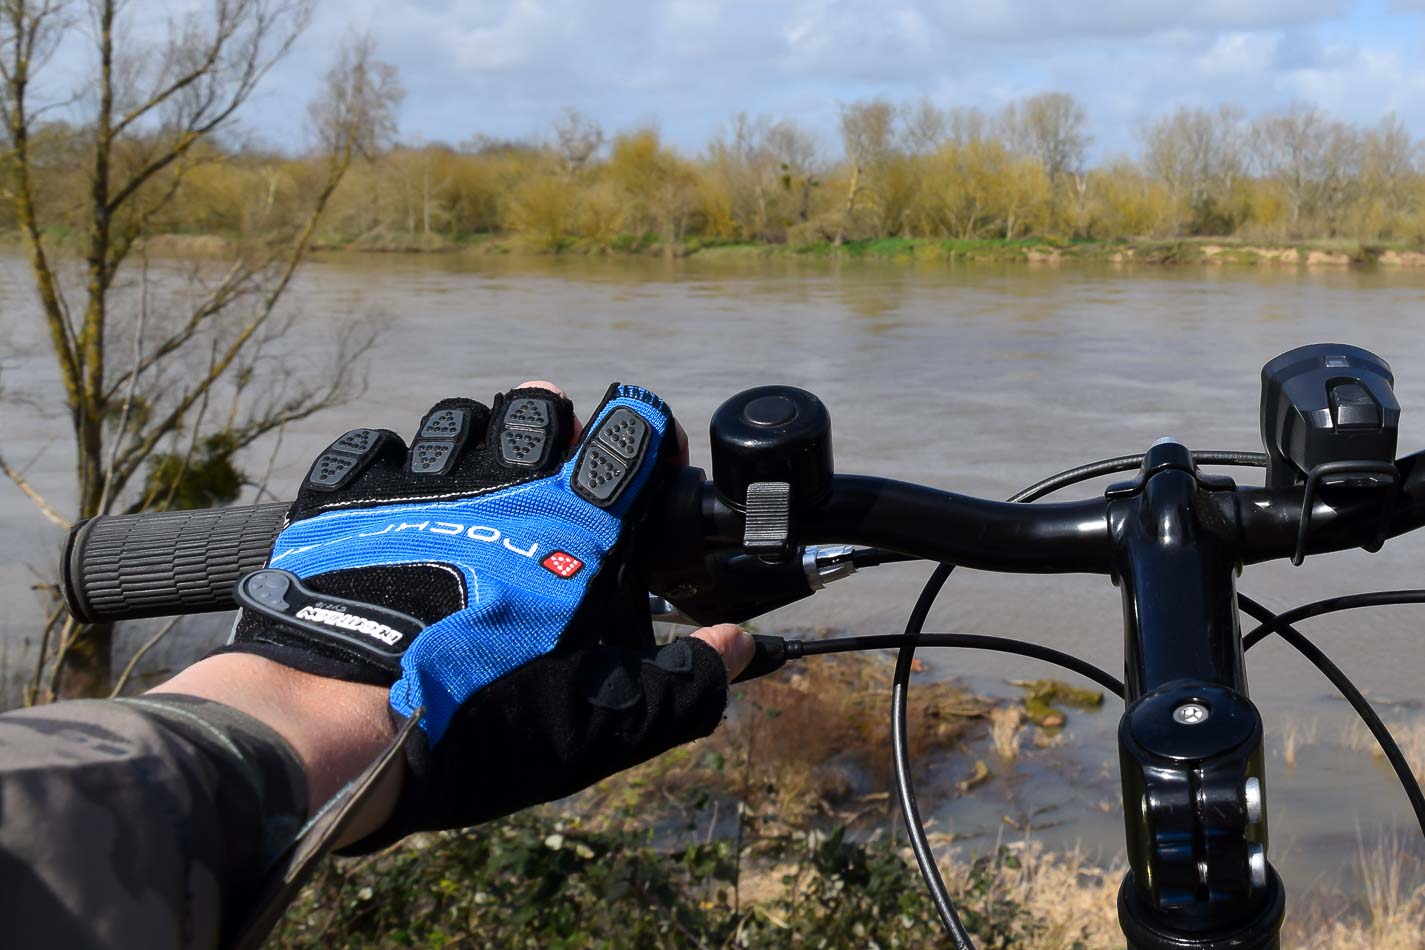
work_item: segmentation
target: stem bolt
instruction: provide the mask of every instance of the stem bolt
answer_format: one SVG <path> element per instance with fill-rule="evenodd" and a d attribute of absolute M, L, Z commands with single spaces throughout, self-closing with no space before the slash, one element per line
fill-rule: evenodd
<path fill-rule="evenodd" d="M 1262 820 L 1262 792 L 1260 780 L 1256 777 L 1248 777 L 1244 783 L 1243 794 L 1246 816 L 1249 823 L 1254 824 Z"/>
<path fill-rule="evenodd" d="M 1191 725 L 1199 724 L 1207 720 L 1209 716 L 1209 709 L 1200 703 L 1190 702 L 1176 707 L 1173 712 L 1173 717 L 1175 721 L 1182 724 Z"/>
<path fill-rule="evenodd" d="M 1252 888 L 1260 890 L 1267 885 L 1267 865 L 1264 846 L 1258 843 L 1250 843 L 1248 847 L 1248 861 L 1251 884 Z"/>

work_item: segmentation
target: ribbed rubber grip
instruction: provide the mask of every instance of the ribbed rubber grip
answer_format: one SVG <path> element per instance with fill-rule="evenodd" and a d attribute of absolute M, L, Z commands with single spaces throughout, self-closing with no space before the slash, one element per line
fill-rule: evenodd
<path fill-rule="evenodd" d="M 64 599 L 71 613 L 82 622 L 104 622 L 235 609 L 232 590 L 239 577 L 263 566 L 290 506 L 284 502 L 265 505 L 92 518 L 75 526 L 69 534 L 63 564 L 62 586 Z"/>

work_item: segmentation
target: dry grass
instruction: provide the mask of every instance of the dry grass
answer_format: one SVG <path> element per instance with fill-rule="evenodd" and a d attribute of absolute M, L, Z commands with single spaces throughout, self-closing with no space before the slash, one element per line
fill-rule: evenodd
<path fill-rule="evenodd" d="M 1006 846 L 1017 866 L 996 862 L 992 884 L 985 895 L 966 896 L 964 886 L 971 868 L 955 859 L 941 865 L 947 882 L 968 909 L 1002 898 L 1027 909 L 1023 930 L 1007 944 L 1027 950 L 1057 950 L 1077 946 L 1089 950 L 1117 950 L 1124 945 L 1116 914 L 1116 896 L 1125 868 L 1120 864 L 1105 868 L 1076 852 L 1050 852 L 1035 842 L 1019 842 Z M 1355 861 L 1362 881 L 1360 893 L 1345 895 L 1290 894 L 1281 946 L 1304 950 L 1418 950 L 1425 945 L 1425 884 L 1410 884 L 1425 877 L 1425 868 L 1397 837 L 1369 846 L 1361 844 Z"/>
<path fill-rule="evenodd" d="M 874 796 L 882 809 L 885 789 L 890 788 L 889 687 L 893 662 L 879 655 L 851 654 L 820 657 L 790 675 L 758 679 L 734 690 L 728 721 L 711 737 L 669 753 L 601 784 L 593 794 L 605 801 L 679 800 L 690 793 L 736 797 L 758 814 L 770 808 L 790 825 L 799 825 L 816 813 L 831 814 L 833 809 L 865 796 Z M 921 763 L 981 732 L 995 707 L 993 701 L 972 694 L 954 683 L 918 681 L 911 691 L 906 728 L 913 762 Z"/>
<path fill-rule="evenodd" d="M 1419 858 L 1406 850 L 1399 838 L 1388 838 L 1373 847 L 1360 846 L 1356 861 L 1362 884 L 1359 896 L 1294 902 L 1288 903 L 1288 919 L 1283 931 L 1283 945 L 1313 950 L 1415 950 L 1425 945 L 1425 885 L 1408 885 L 1410 879 L 1419 880 L 1423 870 Z"/>
<path fill-rule="evenodd" d="M 852 655 L 825 658 L 788 676 L 760 680 L 738 689 L 729 722 L 714 736 L 603 783 L 597 792 L 605 801 L 580 810 L 586 820 L 621 795 L 645 804 L 670 803 L 692 790 L 741 801 L 747 815 L 775 813 L 789 825 L 806 827 L 844 821 L 868 806 L 883 816 L 889 782 L 887 719 L 891 662 L 882 658 Z M 950 854 L 943 863 L 945 878 L 958 902 L 985 915 L 994 912 L 996 902 L 1009 902 L 1025 912 L 1001 916 L 1017 928 L 1004 945 L 1034 950 L 1121 948 L 1123 939 L 1116 919 L 1116 894 L 1124 872 L 1121 863 L 1105 868 L 1076 852 L 1053 852 L 1028 839 L 1005 846 L 1009 860 L 995 860 L 974 872 L 975 862 L 962 853 Z M 1400 950 L 1425 947 L 1425 889 L 1425 869 L 1395 840 L 1359 850 L 1360 889 L 1345 893 L 1292 891 L 1282 947 Z M 1001 704 L 970 694 L 954 684 L 917 682 L 907 727 L 915 757 L 984 737 L 1002 762 L 1021 755 L 1027 729 L 1038 740 L 1058 738 L 1052 730 L 1028 729 L 1031 720 L 1019 703 Z M 771 904 L 805 875 L 785 864 L 760 860 L 749 847 L 742 888 L 745 901 Z M 1298 751 L 1322 740 L 1318 719 L 1289 723 L 1280 733 L 1282 760 L 1294 767 Z M 1391 726 L 1417 773 L 1425 772 L 1425 717 Z M 1345 746 L 1380 754 L 1369 734 L 1359 726 L 1345 735 Z M 962 783 L 962 793 L 989 776 L 989 767 L 977 761 L 975 774 Z M 942 935 L 927 932 L 924 943 L 909 937 L 911 946 L 938 946 Z M 931 834 L 939 854 L 953 847 L 949 838 Z M 975 873 L 981 874 L 979 887 L 970 885 Z"/>
<path fill-rule="evenodd" d="M 960 900 L 965 909 L 988 913 L 993 900 L 1008 901 L 1029 911 L 1022 923 L 1023 929 L 1012 935 L 1009 945 L 1026 950 L 1062 950 L 1073 946 L 1089 950 L 1120 950 L 1124 938 L 1117 922 L 1116 897 L 1124 872 L 1122 866 L 1103 867 L 1089 860 L 1080 852 L 1048 852 L 1038 842 L 1020 841 L 1004 847 L 1012 862 L 995 861 L 992 884 L 983 895 L 964 896 L 962 883 L 969 878 L 969 866 L 953 861 L 942 867 L 947 882 L 960 882 Z M 914 861 L 908 849 L 905 859 Z"/>
<path fill-rule="evenodd" d="M 1425 782 L 1425 717 L 1416 717 L 1411 719 L 1387 724 L 1397 744 L 1416 777 Z M 1347 748 L 1356 751 L 1369 751 L 1374 759 L 1384 760 L 1384 753 L 1366 727 L 1358 721 L 1353 721 L 1347 726 L 1341 743 Z"/>
<path fill-rule="evenodd" d="M 1289 768 L 1296 767 L 1296 755 L 1298 747 L 1314 745 L 1319 739 L 1319 722 L 1315 717 L 1304 722 L 1293 718 L 1281 731 L 1282 759 Z"/>
<path fill-rule="evenodd" d="M 942 871 L 958 899 L 973 910 L 976 900 L 987 906 L 994 898 L 1012 901 L 1029 912 L 1023 922 L 1027 929 L 1008 944 L 1026 950 L 1056 950 L 1077 946 L 1089 950 L 1121 948 L 1124 942 L 1116 917 L 1116 896 L 1124 871 L 1121 862 L 1105 869 L 1079 852 L 1052 852 L 1029 840 L 1006 846 L 1017 866 L 996 862 L 992 886 L 982 895 L 966 896 L 964 882 L 969 878 L 970 866 L 958 859 L 942 863 Z M 1281 946 L 1307 950 L 1418 950 L 1425 945 L 1425 884 L 1410 884 L 1425 877 L 1425 868 L 1398 838 L 1388 838 L 1372 846 L 1360 845 L 1355 863 L 1362 882 L 1359 894 L 1320 895 L 1297 892 L 1290 895 Z M 906 860 L 914 860 L 907 849 Z"/>

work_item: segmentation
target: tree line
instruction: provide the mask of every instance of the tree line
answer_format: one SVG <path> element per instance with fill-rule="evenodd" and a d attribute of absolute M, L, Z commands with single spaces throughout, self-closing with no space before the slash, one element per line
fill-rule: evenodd
<path fill-rule="evenodd" d="M 657 244 L 757 242 L 803 244 L 887 237 L 1015 240 L 1031 236 L 1092 240 L 1209 235 L 1268 241 L 1326 237 L 1419 243 L 1425 236 L 1425 157 L 1421 142 L 1392 114 L 1367 127 L 1343 122 L 1306 103 L 1252 117 L 1239 107 L 1181 108 L 1141 125 L 1135 152 L 1088 162 L 1092 140 L 1085 108 L 1069 94 L 1051 92 L 1028 97 L 996 112 L 874 99 L 842 105 L 836 149 L 795 120 L 739 114 L 696 156 L 671 148 L 651 126 L 608 135 L 595 120 L 567 109 L 541 141 L 502 140 L 479 136 L 461 144 L 402 145 L 368 155 L 352 169 L 323 221 L 323 244 L 381 249 L 438 248 L 479 235 L 511 235 L 533 250 L 608 250 Z M 156 224 L 175 232 L 257 235 L 283 226 L 320 174 L 320 161 L 209 142 L 191 156 L 181 193 Z M 51 201 L 63 202 L 82 172 L 64 158 L 65 143 L 83 138 L 78 130 L 55 124 L 36 137 L 48 151 L 43 176 Z"/>

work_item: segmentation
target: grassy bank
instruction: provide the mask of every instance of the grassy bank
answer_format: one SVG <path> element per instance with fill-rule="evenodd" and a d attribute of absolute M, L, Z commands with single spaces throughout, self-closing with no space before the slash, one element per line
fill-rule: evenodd
<path fill-rule="evenodd" d="M 711 260 L 802 259 L 811 260 L 876 260 L 924 263 L 985 262 L 1043 265 L 1083 262 L 1129 265 L 1258 266 L 1328 268 L 1370 267 L 1393 268 L 1425 267 L 1425 247 L 1403 243 L 1365 243 L 1340 239 L 1276 243 L 1217 238 L 1165 240 L 1061 241 L 1044 238 L 998 239 L 882 238 L 848 241 L 838 247 L 827 241 L 798 244 L 720 242 L 694 238 L 667 245 L 652 235 L 625 235 L 607 243 L 571 238 L 552 246 L 531 244 L 517 235 L 475 234 L 456 239 L 388 234 L 350 242 L 327 240 L 318 245 L 324 253 L 356 253 L 548 256 L 665 256 Z M 160 256 L 203 256 L 227 254 L 235 248 L 235 241 L 213 234 L 165 234 L 149 240 L 149 251 Z"/>
<path fill-rule="evenodd" d="M 885 658 L 846 655 L 738 689 L 728 723 L 712 737 L 610 780 L 580 796 L 465 831 L 418 835 L 387 851 L 356 859 L 328 861 L 291 909 L 270 945 L 280 949 L 467 946 L 581 948 L 944 946 L 940 925 L 905 844 L 885 773 L 885 684 L 889 671 Z M 1074 851 L 1054 852 L 1016 830 L 974 848 L 933 826 L 930 835 L 963 920 L 981 948 L 1121 948 L 1114 902 L 1124 868 Z M 913 691 L 908 730 L 916 762 L 939 775 L 970 773 L 958 784 L 921 775 L 922 793 L 940 798 L 977 794 L 988 773 L 1013 780 L 1018 761 L 1058 742 L 1065 719 L 1102 698 L 1049 680 L 1019 683 L 1023 697 L 993 700 L 923 676 Z M 1418 857 L 1390 838 L 1360 844 L 1354 862 L 1361 884 L 1348 892 L 1303 883 L 1293 893 L 1282 945 L 1291 947 L 1396 950 L 1417 947 L 1425 921 L 1425 889 L 1408 884 L 1422 875 Z"/>

